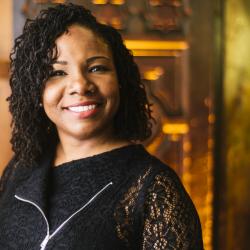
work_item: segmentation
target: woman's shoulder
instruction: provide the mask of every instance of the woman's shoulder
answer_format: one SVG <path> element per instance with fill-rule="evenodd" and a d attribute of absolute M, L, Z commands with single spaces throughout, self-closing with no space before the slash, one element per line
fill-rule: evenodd
<path fill-rule="evenodd" d="M 133 181 L 131 181 L 130 186 L 127 191 L 116 210 L 116 218 L 119 223 L 121 235 L 126 239 L 125 235 L 131 235 L 127 237 L 133 237 L 132 225 L 141 224 L 143 228 L 143 249 L 165 249 L 172 244 L 173 249 L 202 249 L 201 229 L 198 215 L 194 206 L 179 177 L 173 169 L 149 153 L 145 152 L 143 157 L 138 158 L 136 169 L 139 165 L 139 174 L 135 175 Z M 128 214 L 125 222 L 123 214 Z M 154 247 L 159 243 L 163 247 Z M 131 220 L 131 224 L 126 222 Z"/>
<path fill-rule="evenodd" d="M 143 170 L 138 178 L 138 183 L 141 183 L 141 193 L 145 198 L 145 202 L 152 205 L 154 203 L 159 202 L 162 206 L 164 202 L 164 204 L 169 207 L 177 206 L 181 206 L 185 207 L 185 209 L 190 211 L 196 213 L 196 210 L 191 199 L 184 186 L 181 180 L 176 171 L 156 157 L 148 153 L 150 160 L 147 161 L 147 167 Z"/>
<path fill-rule="evenodd" d="M 201 227 L 198 214 L 192 201 L 189 195 L 186 191 L 178 175 L 169 167 L 157 159 L 153 157 L 151 175 L 145 189 L 143 206 L 144 216 L 144 249 L 154 249 L 152 243 L 153 242 L 160 242 L 163 247 L 159 249 L 165 249 L 169 244 L 176 247 L 173 249 L 203 249 L 202 242 Z M 159 235 L 165 235 L 164 237 L 160 237 Z"/>
<path fill-rule="evenodd" d="M 174 184 L 178 186 L 182 186 L 180 179 L 175 170 L 155 156 L 151 154 L 144 148 L 141 149 L 145 152 L 142 152 L 144 153 L 139 155 L 141 156 L 136 158 L 136 164 L 140 167 L 137 169 L 140 169 L 139 173 L 140 173 L 138 177 L 145 180 L 145 185 L 146 183 L 149 185 L 156 181 L 160 179 L 165 180 L 165 182 L 167 182 L 172 185 Z"/>
<path fill-rule="evenodd" d="M 147 170 L 148 176 L 146 180 L 145 178 L 144 191 L 147 197 L 147 200 L 156 201 L 156 200 L 160 202 L 161 198 L 163 199 L 162 202 L 168 202 L 173 204 L 174 200 L 193 207 L 193 204 L 188 193 L 187 193 L 185 188 L 180 178 L 173 168 L 167 165 L 157 158 L 151 155 L 151 160 Z M 157 199 L 153 198 L 157 196 Z"/>
<path fill-rule="evenodd" d="M 14 156 L 13 156 L 4 169 L 3 173 L 0 179 L 0 196 L 4 193 L 6 189 L 10 187 L 15 187 L 13 186 L 17 185 L 18 181 L 23 179 L 28 173 L 30 169 L 24 166 L 21 166 L 18 162 L 17 158 Z"/>
<path fill-rule="evenodd" d="M 12 158 L 8 163 L 4 169 L 4 170 L 1 177 L 0 178 L 0 193 L 1 195 L 4 191 L 6 187 L 13 177 L 15 172 L 16 166 L 16 161 L 15 157 L 12 157 Z"/>
<path fill-rule="evenodd" d="M 135 201 L 137 201 L 143 202 L 143 206 L 147 203 L 153 202 L 165 202 L 167 206 L 171 206 L 180 204 L 185 205 L 187 209 L 195 211 L 193 204 L 189 195 L 186 191 L 178 174 L 169 166 L 156 157 L 149 153 L 143 148 L 141 148 L 141 153 L 138 153 L 133 159 L 132 163 L 129 163 L 132 165 L 130 173 L 128 174 L 129 178 L 128 186 L 126 186 L 126 192 L 125 196 L 131 198 Z"/>
<path fill-rule="evenodd" d="M 157 183 L 159 184 L 161 182 L 168 186 L 181 190 L 184 189 L 183 185 L 179 176 L 172 167 L 171 167 L 165 163 L 164 163 L 159 159 L 154 156 L 151 156 L 151 161 L 149 166 L 151 173 L 150 184 L 153 185 Z"/>

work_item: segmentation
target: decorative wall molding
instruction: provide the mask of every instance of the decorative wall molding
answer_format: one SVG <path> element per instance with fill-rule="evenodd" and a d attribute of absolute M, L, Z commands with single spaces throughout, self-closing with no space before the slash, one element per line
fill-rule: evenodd
<path fill-rule="evenodd" d="M 92 11 L 99 21 L 111 25 L 125 34 L 145 34 L 157 36 L 169 35 L 169 33 L 177 33 L 180 35 L 184 35 L 188 30 L 187 20 L 191 13 L 189 5 L 189 1 L 185 0 L 139 0 L 135 1 L 131 0 L 81 0 L 76 1 L 58 0 L 26 0 L 23 6 L 23 12 L 27 18 L 33 18 L 38 14 L 41 9 L 46 8 L 52 5 L 60 3 L 69 3 L 67 2 L 81 4 Z"/>

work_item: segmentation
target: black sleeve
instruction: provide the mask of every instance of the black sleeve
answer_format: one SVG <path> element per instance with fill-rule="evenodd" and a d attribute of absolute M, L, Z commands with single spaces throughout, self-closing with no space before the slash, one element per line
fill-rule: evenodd
<path fill-rule="evenodd" d="M 176 174 L 168 171 L 162 171 L 155 175 L 147 190 L 146 200 L 144 214 L 144 223 L 142 239 L 142 250 L 161 250 L 165 249 L 172 250 L 199 250 L 203 249 L 201 229 L 199 218 L 195 208 L 191 200 L 185 190 Z"/>

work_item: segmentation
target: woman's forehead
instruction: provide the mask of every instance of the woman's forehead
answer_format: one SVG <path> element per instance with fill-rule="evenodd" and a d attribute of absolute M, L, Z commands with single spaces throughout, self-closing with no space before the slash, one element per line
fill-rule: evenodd
<path fill-rule="evenodd" d="M 88 53 L 98 53 L 107 55 L 112 56 L 112 53 L 107 43 L 105 42 L 103 38 L 96 34 L 91 30 L 90 29 L 77 24 L 74 24 L 69 27 L 66 32 L 56 39 L 56 51 L 55 51 L 58 57 L 61 55 L 65 53 L 72 53 L 78 50 L 80 54 L 81 52 Z"/>

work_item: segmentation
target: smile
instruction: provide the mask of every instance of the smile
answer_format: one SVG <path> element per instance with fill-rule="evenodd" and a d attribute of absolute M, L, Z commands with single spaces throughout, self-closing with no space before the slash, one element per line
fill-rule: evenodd
<path fill-rule="evenodd" d="M 89 101 L 89 102 L 74 104 L 76 105 L 71 105 L 67 107 L 64 108 L 64 110 L 78 119 L 85 119 L 93 117 L 95 117 L 98 112 L 100 112 L 102 104 L 98 102 Z"/>
<path fill-rule="evenodd" d="M 91 111 L 89 110 L 93 110 L 98 106 L 93 104 L 91 105 L 78 106 L 72 107 L 68 107 L 68 110 L 79 113 L 82 112 Z"/>

